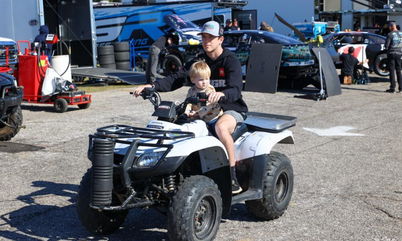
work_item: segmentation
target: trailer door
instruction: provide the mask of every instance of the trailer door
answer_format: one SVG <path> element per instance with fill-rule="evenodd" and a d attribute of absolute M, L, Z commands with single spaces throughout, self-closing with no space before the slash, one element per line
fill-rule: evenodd
<path fill-rule="evenodd" d="M 51 33 L 58 33 L 60 40 L 64 41 L 69 46 L 71 57 L 71 64 L 81 66 L 96 66 L 96 44 L 96 39 L 93 21 L 92 0 L 81 1 L 67 0 L 44 0 L 45 17 L 45 21 L 49 28 Z M 65 47 L 59 45 L 58 48 L 59 52 L 63 50 L 63 54 L 67 54 Z"/>

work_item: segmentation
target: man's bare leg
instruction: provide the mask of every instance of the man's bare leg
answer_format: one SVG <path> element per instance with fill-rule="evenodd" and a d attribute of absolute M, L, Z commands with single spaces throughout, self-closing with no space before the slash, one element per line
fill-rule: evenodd
<path fill-rule="evenodd" d="M 240 193 L 242 190 L 240 186 L 238 185 L 236 176 L 235 167 L 236 162 L 235 157 L 234 147 L 234 143 L 233 139 L 231 135 L 234 131 L 237 123 L 234 117 L 230 115 L 226 114 L 225 114 L 219 118 L 215 126 L 215 130 L 218 137 L 225 147 L 228 154 L 232 178 L 232 192 L 235 193 Z"/>

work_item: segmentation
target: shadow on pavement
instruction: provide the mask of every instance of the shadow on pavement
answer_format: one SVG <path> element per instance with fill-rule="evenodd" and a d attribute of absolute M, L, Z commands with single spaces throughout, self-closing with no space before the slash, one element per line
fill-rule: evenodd
<path fill-rule="evenodd" d="M 78 218 L 75 207 L 76 197 L 79 185 L 58 183 L 43 181 L 34 181 L 31 185 L 42 189 L 27 195 L 19 196 L 17 199 L 27 204 L 27 205 L 19 209 L 0 216 L 0 221 L 4 222 L 0 225 L 3 229 L 0 233 L 0 239 L 4 238 L 14 240 L 61 240 L 75 240 L 80 239 L 85 240 L 94 239 L 96 240 L 105 238 L 109 240 L 133 240 L 133 236 L 137 240 L 158 240 L 167 239 L 166 230 L 166 217 L 153 210 L 131 210 L 123 226 L 115 233 L 107 237 L 99 236 L 94 236 L 87 232 L 81 224 Z M 58 203 L 54 205 L 46 204 L 39 204 L 45 202 Z M 4 230 L 5 226 L 10 226 L 11 230 Z"/>
<path fill-rule="evenodd" d="M 21 106 L 21 109 L 24 110 L 32 111 L 37 112 L 48 112 L 59 113 L 55 111 L 53 104 L 41 105 L 37 105 L 25 103 L 24 102 Z M 65 112 L 68 112 L 80 110 L 77 105 L 69 105 L 67 111 Z"/>

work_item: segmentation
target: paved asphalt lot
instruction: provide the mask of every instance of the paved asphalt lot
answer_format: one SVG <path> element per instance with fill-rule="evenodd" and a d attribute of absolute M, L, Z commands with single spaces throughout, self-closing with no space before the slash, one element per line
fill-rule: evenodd
<path fill-rule="evenodd" d="M 382 92 L 389 86 L 384 81 L 365 85 L 343 86 L 343 94 L 320 102 L 294 97 L 298 93 L 280 92 L 274 95 L 268 94 L 245 92 L 244 97 L 251 111 L 255 111 L 298 116 L 298 125 L 292 129 L 297 142 L 293 145 L 280 145 L 275 148 L 288 155 L 293 163 L 295 182 L 293 197 L 287 212 L 279 219 L 268 222 L 259 222 L 249 215 L 244 205 L 237 205 L 233 208 L 231 217 L 222 221 L 216 240 L 359 240 L 390 241 L 402 240 L 402 94 L 389 94 Z M 110 237 L 92 237 L 79 223 L 75 209 L 76 194 L 81 177 L 90 165 L 86 155 L 88 134 L 93 133 L 96 127 L 117 123 L 144 126 L 151 117 L 152 105 L 148 102 L 130 97 L 127 89 L 93 93 L 93 105 L 87 110 L 70 109 L 67 113 L 53 113 L 51 106 L 23 105 L 24 123 L 26 127 L 10 142 L 0 142 L 0 240 L 73 240 L 82 239 L 137 240 L 167 240 L 165 217 L 153 210 L 132 211 L 121 229 Z M 355 129 L 348 132 L 362 134 L 362 136 L 320 136 L 303 128 L 329 129 L 338 126 L 349 126 Z M 185 88 L 174 92 L 163 94 L 162 98 L 168 100 L 180 100 L 187 92 Z"/>

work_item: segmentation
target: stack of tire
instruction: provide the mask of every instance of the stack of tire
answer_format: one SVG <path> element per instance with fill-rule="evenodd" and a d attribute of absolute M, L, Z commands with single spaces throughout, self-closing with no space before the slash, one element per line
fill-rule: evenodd
<path fill-rule="evenodd" d="M 130 53 L 129 42 L 115 42 L 113 43 L 114 49 L 114 57 L 116 65 L 116 68 L 122 70 L 126 70 L 130 71 L 131 70 L 130 57 Z"/>
<path fill-rule="evenodd" d="M 101 68 L 117 69 L 116 68 L 116 66 L 114 52 L 114 46 L 110 45 L 105 45 L 107 46 L 99 46 L 98 49 L 98 60 Z"/>

